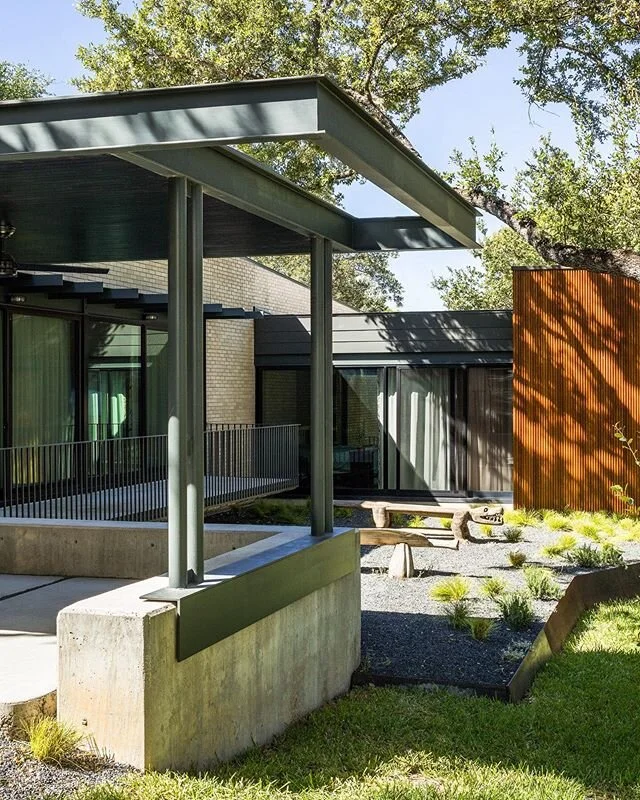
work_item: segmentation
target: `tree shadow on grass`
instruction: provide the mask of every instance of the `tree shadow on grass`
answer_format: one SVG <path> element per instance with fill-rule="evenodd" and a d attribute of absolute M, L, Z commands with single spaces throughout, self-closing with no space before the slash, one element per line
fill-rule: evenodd
<path fill-rule="evenodd" d="M 531 797 L 582 797 L 572 782 L 577 781 L 588 797 L 640 798 L 640 761 L 637 744 L 640 727 L 640 601 L 620 605 L 614 615 L 605 606 L 590 615 L 566 651 L 553 659 L 537 678 L 531 698 L 519 705 L 509 705 L 493 700 L 458 696 L 444 691 L 429 693 L 421 690 L 362 688 L 331 704 L 288 731 L 273 746 L 247 754 L 245 758 L 216 770 L 216 775 L 273 782 L 279 786 L 288 785 L 290 791 L 329 790 L 339 781 L 364 778 L 375 773 L 402 776 L 403 772 L 433 774 L 435 764 L 441 775 L 462 776 L 487 766 L 506 773 L 510 783 L 530 779 L 532 771 L 542 784 Z M 573 792 L 554 794 L 550 785 L 544 789 L 545 780 L 569 782 Z M 608 626 L 609 632 L 598 636 Z"/>

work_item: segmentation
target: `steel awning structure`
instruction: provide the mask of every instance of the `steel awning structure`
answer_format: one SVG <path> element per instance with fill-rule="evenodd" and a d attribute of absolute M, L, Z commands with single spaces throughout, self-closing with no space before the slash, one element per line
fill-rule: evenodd
<path fill-rule="evenodd" d="M 331 269 L 333 252 L 475 248 L 476 210 L 328 78 L 306 77 L 135 91 L 0 103 L 0 214 L 18 229 L 8 248 L 17 261 L 45 264 L 157 259 L 168 260 L 169 370 L 169 580 L 175 591 L 201 583 L 203 575 L 202 532 L 202 453 L 195 432 L 203 428 L 202 323 L 202 257 L 304 253 L 311 254 L 312 366 L 312 534 L 321 537 L 333 530 L 332 463 Z M 359 219 L 309 194 L 263 165 L 232 148 L 232 144 L 308 139 L 404 204 L 412 216 Z"/>

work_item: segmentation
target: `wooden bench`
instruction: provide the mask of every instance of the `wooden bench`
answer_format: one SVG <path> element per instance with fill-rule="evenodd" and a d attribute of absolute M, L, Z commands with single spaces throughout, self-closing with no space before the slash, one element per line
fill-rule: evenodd
<path fill-rule="evenodd" d="M 389 575 L 398 578 L 412 577 L 415 573 L 411 547 L 444 547 L 457 550 L 461 540 L 469 539 L 468 523 L 470 519 L 471 512 L 487 514 L 487 521 L 491 524 L 502 524 L 502 507 L 496 506 L 480 507 L 462 503 L 438 504 L 407 503 L 386 501 L 334 501 L 336 506 L 371 510 L 375 528 L 360 528 L 361 545 L 394 545 L 394 551 L 389 564 Z M 428 518 L 452 519 L 452 531 L 441 527 L 399 528 L 391 527 L 391 513 L 411 514 Z"/>

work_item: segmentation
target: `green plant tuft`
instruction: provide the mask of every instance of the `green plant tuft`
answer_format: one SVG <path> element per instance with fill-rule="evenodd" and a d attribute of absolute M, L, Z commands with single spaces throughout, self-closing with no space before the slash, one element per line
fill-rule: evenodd
<path fill-rule="evenodd" d="M 605 542 L 600 548 L 587 544 L 579 546 L 568 552 L 565 556 L 566 560 L 575 565 L 584 568 L 590 569 L 602 567 L 618 566 L 624 563 L 623 553 L 617 546 L 610 542 Z"/>
<path fill-rule="evenodd" d="M 483 579 L 481 585 L 481 593 L 485 596 L 493 600 L 504 593 L 507 587 L 506 582 L 500 578 L 491 576 Z"/>
<path fill-rule="evenodd" d="M 575 547 L 578 541 L 576 537 L 572 533 L 567 533 L 562 535 L 554 542 L 541 548 L 541 554 L 546 557 L 551 558 L 556 558 L 564 555 Z"/>
<path fill-rule="evenodd" d="M 543 525 L 551 530 L 570 530 L 572 526 L 571 519 L 566 515 L 554 510 L 546 510 L 542 512 L 542 521 Z"/>
<path fill-rule="evenodd" d="M 439 521 L 441 521 L 441 526 L 446 529 L 451 529 L 452 527 L 453 520 L 450 518 L 443 518 Z"/>
<path fill-rule="evenodd" d="M 525 553 L 521 551 L 510 551 L 507 555 L 508 560 L 511 566 L 515 568 L 521 568 L 527 560 L 527 557 Z"/>
<path fill-rule="evenodd" d="M 412 528 L 420 528 L 424 527 L 425 521 L 423 517 L 418 515 L 414 515 L 409 519 L 407 523 L 407 527 Z"/>
<path fill-rule="evenodd" d="M 436 600 L 443 602 L 454 602 L 463 600 L 468 597 L 470 590 L 470 584 L 468 580 L 462 576 L 458 575 L 444 579 L 435 585 L 431 592 L 431 597 Z"/>
<path fill-rule="evenodd" d="M 514 525 L 525 527 L 534 527 L 539 526 L 541 522 L 540 513 L 534 510 L 522 508 L 507 510 L 504 513 L 504 520 L 505 524 Z"/>
<path fill-rule="evenodd" d="M 505 526 L 502 531 L 506 541 L 510 543 L 516 543 L 520 542 L 523 538 L 523 532 L 521 527 L 511 525 L 509 526 Z"/>
<path fill-rule="evenodd" d="M 553 571 L 543 567 L 529 566 L 523 569 L 524 578 L 528 589 L 531 595 L 535 598 L 543 600 L 557 599 L 561 593 L 560 587 L 554 577 Z"/>
<path fill-rule="evenodd" d="M 624 563 L 624 559 L 622 551 L 617 546 L 610 542 L 605 542 L 602 544 L 601 555 L 601 562 L 603 566 L 617 566 Z"/>
<path fill-rule="evenodd" d="M 483 641 L 487 639 L 495 627 L 495 622 L 488 618 L 469 618 L 467 622 L 468 628 L 471 634 L 472 638 L 479 641 Z"/>
<path fill-rule="evenodd" d="M 479 524 L 480 531 L 484 536 L 488 538 L 492 538 L 494 534 L 494 526 L 487 524 Z"/>
<path fill-rule="evenodd" d="M 529 627 L 534 617 L 534 613 L 530 598 L 524 591 L 516 591 L 504 595 L 496 599 L 496 603 L 505 622 L 514 630 L 521 630 Z"/>
<path fill-rule="evenodd" d="M 458 600 L 447 605 L 447 611 L 446 615 L 449 623 L 455 630 L 462 630 L 468 627 L 470 621 L 467 603 L 465 600 Z"/>
<path fill-rule="evenodd" d="M 36 760 L 56 765 L 72 764 L 79 746 L 84 740 L 84 736 L 69 725 L 58 721 L 52 717 L 40 717 L 25 724 L 28 751 Z"/>

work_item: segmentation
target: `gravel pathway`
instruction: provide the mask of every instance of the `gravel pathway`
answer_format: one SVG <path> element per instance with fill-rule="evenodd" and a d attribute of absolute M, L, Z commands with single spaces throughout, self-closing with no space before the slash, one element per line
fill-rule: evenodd
<path fill-rule="evenodd" d="M 125 773 L 131 772 L 131 768 L 109 762 L 100 763 L 90 759 L 84 766 L 76 768 L 60 767 L 44 764 L 26 755 L 24 743 L 10 740 L 0 731 L 0 800 L 57 800 L 82 787 L 108 782 L 112 782 Z"/>
<path fill-rule="evenodd" d="M 494 538 L 487 539 L 472 525 L 477 541 L 461 545 L 459 550 L 440 548 L 412 548 L 417 577 L 401 580 L 388 577 L 386 570 L 394 547 L 362 547 L 362 676 L 383 682 L 439 683 L 484 688 L 505 686 L 516 671 L 521 659 L 512 652 L 524 654 L 554 609 L 556 602 L 534 600 L 535 622 L 525 631 L 512 631 L 499 617 L 496 605 L 479 594 L 481 579 L 487 576 L 499 576 L 513 589 L 525 588 L 523 573 L 508 564 L 507 553 L 518 549 L 527 555 L 527 564 L 553 567 L 560 587 L 566 587 L 574 575 L 585 571 L 540 556 L 541 547 L 557 539 L 560 534 L 539 528 L 524 528 L 524 540 L 514 544 L 506 542 L 496 526 Z M 457 574 L 471 578 L 470 612 L 472 616 L 494 618 L 496 626 L 486 641 L 475 641 L 468 632 L 455 630 L 448 624 L 443 603 L 433 600 L 430 595 L 433 586 L 442 579 Z M 640 561 L 640 543 L 625 543 L 620 546 L 627 561 Z"/>

